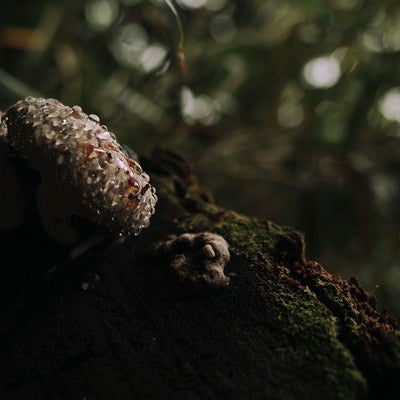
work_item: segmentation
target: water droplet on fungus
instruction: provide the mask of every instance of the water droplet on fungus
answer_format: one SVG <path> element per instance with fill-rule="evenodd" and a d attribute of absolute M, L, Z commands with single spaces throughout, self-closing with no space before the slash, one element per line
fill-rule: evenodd
<path fill-rule="evenodd" d="M 86 115 L 79 106 L 68 107 L 56 100 L 29 97 L 14 104 L 0 117 L 0 136 L 4 136 L 8 142 L 19 155 L 27 159 L 28 163 L 42 175 L 42 179 L 56 180 L 64 184 L 67 189 L 74 193 L 78 203 L 75 207 L 81 216 L 86 217 L 115 234 L 137 235 L 143 227 L 147 227 L 157 201 L 155 190 L 149 183 L 149 176 L 142 169 L 138 163 L 127 156 L 113 134 L 104 125 L 100 125 L 100 118 L 94 114 Z"/>

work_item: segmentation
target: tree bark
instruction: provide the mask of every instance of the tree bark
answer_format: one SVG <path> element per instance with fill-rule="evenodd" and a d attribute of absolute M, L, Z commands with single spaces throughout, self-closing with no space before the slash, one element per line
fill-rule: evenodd
<path fill-rule="evenodd" d="M 33 209 L 28 213 L 21 228 L 1 232 L 3 260 L 0 264 L 3 278 L 1 283 L 0 358 L 0 399 L 286 399 L 381 399 L 398 392 L 396 382 L 400 376 L 400 331 L 397 323 L 388 312 L 378 312 L 375 300 L 362 289 L 354 277 L 348 281 L 329 273 L 319 263 L 306 259 L 303 235 L 292 229 L 236 213 L 214 204 L 210 194 L 199 186 L 194 171 L 187 161 L 173 152 L 157 149 L 152 156 L 141 161 L 156 188 L 159 199 L 150 228 L 122 243 L 107 241 L 75 260 L 68 256 L 70 250 L 45 236 Z M 196 287 L 172 274 L 167 261 L 156 250 L 168 235 L 204 231 L 220 234 L 229 244 L 231 258 L 224 272 L 230 278 L 230 285 L 222 287 Z"/>

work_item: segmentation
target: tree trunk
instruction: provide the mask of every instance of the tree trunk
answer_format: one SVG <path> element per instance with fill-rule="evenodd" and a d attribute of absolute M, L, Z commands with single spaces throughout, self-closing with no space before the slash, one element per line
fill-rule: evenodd
<path fill-rule="evenodd" d="M 347 281 L 329 273 L 318 263 L 306 259 L 303 236 L 292 229 L 225 210 L 212 202 L 210 195 L 197 184 L 196 176 L 187 161 L 172 152 L 159 149 L 149 158 L 141 161 L 158 191 L 159 200 L 149 228 L 124 242 L 104 242 L 80 257 L 70 257 L 69 249 L 46 238 L 32 210 L 21 228 L 1 232 L 3 260 L 0 265 L 2 270 L 2 310 L 0 324 L 0 399 L 105 399 L 379 399 L 388 397 L 400 376 L 400 339 L 398 326 L 391 314 L 378 312 L 374 298 L 368 296 L 355 279 Z M 223 273 L 230 279 L 229 285 L 197 284 L 174 273 L 169 260 L 158 250 L 168 235 L 187 233 L 211 232 L 222 236 L 229 244 L 231 258 Z"/>

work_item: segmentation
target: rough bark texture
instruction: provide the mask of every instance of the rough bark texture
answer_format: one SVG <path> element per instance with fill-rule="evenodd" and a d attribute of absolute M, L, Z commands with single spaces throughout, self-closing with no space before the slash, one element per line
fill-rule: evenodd
<path fill-rule="evenodd" d="M 212 203 L 209 194 L 198 186 L 195 175 L 187 162 L 172 152 L 158 150 L 148 160 L 141 160 L 152 179 L 160 199 L 150 229 L 122 244 L 103 245 L 74 261 L 66 256 L 67 249 L 50 241 L 42 231 L 34 211 L 34 199 L 29 199 L 32 209 L 28 212 L 23 226 L 16 230 L 1 233 L 3 259 L 0 265 L 3 278 L 1 283 L 0 356 L 0 399 L 6 399 L 241 399 L 388 399 L 391 392 L 399 394 L 396 384 L 400 374 L 400 338 L 397 322 L 387 313 L 378 313 L 374 298 L 368 296 L 355 279 L 347 281 L 329 273 L 317 263 L 306 259 L 302 235 L 294 230 L 223 209 Z M 230 245 L 231 259 L 225 271 L 230 277 L 230 286 L 215 289 L 189 287 L 170 273 L 164 260 L 157 256 L 156 245 L 169 234 L 209 231 L 223 236 Z M 60 266 L 52 273 L 43 273 L 52 263 Z"/>

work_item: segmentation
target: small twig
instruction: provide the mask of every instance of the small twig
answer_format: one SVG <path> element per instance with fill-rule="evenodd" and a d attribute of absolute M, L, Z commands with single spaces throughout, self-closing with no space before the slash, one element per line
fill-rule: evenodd
<path fill-rule="evenodd" d="M 178 29 L 178 41 L 176 54 L 179 64 L 180 67 L 182 71 L 185 70 L 186 65 L 184 51 L 184 33 L 181 19 L 174 5 L 171 0 L 164 0 L 167 5 L 168 6 L 175 17 Z"/>

